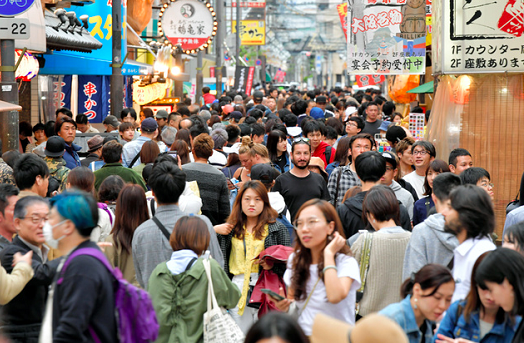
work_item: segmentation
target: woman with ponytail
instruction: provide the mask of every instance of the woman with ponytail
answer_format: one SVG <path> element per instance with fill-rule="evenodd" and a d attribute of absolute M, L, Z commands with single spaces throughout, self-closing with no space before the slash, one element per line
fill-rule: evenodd
<path fill-rule="evenodd" d="M 405 281 L 401 287 L 401 295 L 404 299 L 399 303 L 391 304 L 378 313 L 386 316 L 397 322 L 407 335 L 410 343 L 430 343 L 433 339 L 434 322 L 449 308 L 455 287 L 455 282 L 451 273 L 446 267 L 436 264 L 429 264 L 421 268 L 417 273 L 413 273 L 410 278 Z"/>

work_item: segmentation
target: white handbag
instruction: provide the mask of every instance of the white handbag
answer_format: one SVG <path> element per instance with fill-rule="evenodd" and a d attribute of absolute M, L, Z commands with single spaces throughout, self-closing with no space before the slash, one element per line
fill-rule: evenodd
<path fill-rule="evenodd" d="M 208 281 L 207 311 L 203 316 L 203 329 L 204 343 L 243 343 L 245 338 L 244 334 L 238 325 L 227 311 L 219 306 L 215 296 L 212 281 L 210 263 L 208 259 L 203 259 L 203 264 L 207 275 Z"/>

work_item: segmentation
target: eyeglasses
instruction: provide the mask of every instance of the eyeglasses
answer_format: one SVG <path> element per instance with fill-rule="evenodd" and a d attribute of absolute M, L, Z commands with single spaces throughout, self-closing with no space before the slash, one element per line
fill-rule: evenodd
<path fill-rule="evenodd" d="M 494 184 L 492 183 L 482 182 L 480 185 L 481 187 L 486 188 L 490 187 L 493 188 L 494 186 Z"/>
<path fill-rule="evenodd" d="M 31 216 L 27 216 L 20 219 L 29 219 L 31 220 L 33 224 L 38 224 L 43 221 L 44 222 L 48 220 L 48 216 L 45 216 L 41 217 L 37 215 L 33 215 Z"/>
<path fill-rule="evenodd" d="M 303 142 L 309 145 L 310 145 L 310 140 L 308 138 L 302 137 L 296 137 L 298 138 L 294 138 L 292 142 L 292 145 L 299 144 L 297 143 Z"/>
<path fill-rule="evenodd" d="M 294 225 L 293 226 L 296 231 L 304 229 L 304 227 L 307 227 L 309 229 L 310 229 L 315 226 L 319 221 L 320 223 L 320 219 L 316 218 L 311 218 L 305 221 L 295 221 Z"/>
<path fill-rule="evenodd" d="M 417 151 L 413 151 L 413 153 L 412 153 L 414 156 L 419 155 L 424 156 L 428 154 L 429 153 L 425 150 L 421 150 Z"/>
<path fill-rule="evenodd" d="M 357 123 L 353 121 L 347 121 L 346 124 L 346 126 L 349 126 L 358 127 Z"/>

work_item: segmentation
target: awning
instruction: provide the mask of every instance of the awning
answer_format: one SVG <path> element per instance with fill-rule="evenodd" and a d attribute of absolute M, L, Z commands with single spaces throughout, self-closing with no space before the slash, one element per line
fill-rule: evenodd
<path fill-rule="evenodd" d="M 418 94 L 429 93 L 434 93 L 434 81 L 431 81 L 412 89 L 406 92 L 409 93 L 414 93 Z"/>
<path fill-rule="evenodd" d="M 44 54 L 45 64 L 44 68 L 41 68 L 39 74 L 42 75 L 112 75 L 111 61 L 91 58 L 87 53 L 85 57 L 74 56 L 59 52 L 56 52 L 52 54 Z M 130 76 L 133 75 L 146 75 L 153 72 L 153 67 L 150 65 L 127 59 L 122 68 L 122 74 Z"/>
<path fill-rule="evenodd" d="M 22 107 L 18 105 L 3 101 L 0 100 L 0 112 L 6 112 L 15 110 L 17 111 L 21 111 L 22 109 Z"/>

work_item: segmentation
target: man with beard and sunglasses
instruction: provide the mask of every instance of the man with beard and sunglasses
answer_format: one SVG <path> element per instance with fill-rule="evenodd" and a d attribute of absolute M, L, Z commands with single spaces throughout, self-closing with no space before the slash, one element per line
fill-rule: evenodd
<path fill-rule="evenodd" d="M 294 167 L 289 171 L 282 174 L 276 178 L 272 191 L 278 192 L 282 195 L 289 210 L 293 221 L 298 210 L 306 201 L 316 198 L 326 200 L 330 199 L 326 183 L 322 176 L 318 174 L 309 171 L 308 167 L 311 157 L 311 146 L 308 138 L 298 138 L 293 141 L 291 155 Z"/>
<path fill-rule="evenodd" d="M 444 203 L 445 209 L 441 212 L 445 218 L 445 231 L 453 234 L 457 237 L 459 244 L 454 250 L 453 265 L 453 276 L 456 282 L 456 287 L 453 295 L 452 302 L 466 298 L 470 289 L 471 275 L 474 264 L 479 256 L 488 251 L 497 249 L 490 236 L 493 232 L 495 227 L 495 219 L 493 205 L 488 193 L 480 187 L 469 184 L 456 187 L 451 191 L 449 200 Z"/>

